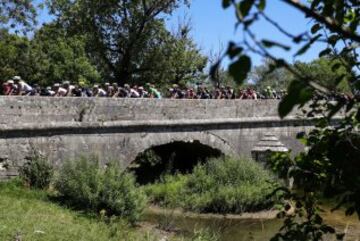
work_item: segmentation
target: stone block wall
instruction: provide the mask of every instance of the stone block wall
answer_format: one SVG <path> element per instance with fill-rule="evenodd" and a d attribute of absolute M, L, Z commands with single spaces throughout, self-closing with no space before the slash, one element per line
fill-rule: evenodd
<path fill-rule="evenodd" d="M 251 150 L 264 135 L 269 132 L 277 136 L 288 148 L 298 151 L 303 149 L 294 136 L 300 131 L 308 131 L 313 124 L 309 121 L 295 118 L 295 113 L 285 120 L 279 120 L 277 113 L 278 100 L 208 100 L 138 99 L 84 98 L 12 97 L 1 96 L 0 101 L 0 178 L 6 178 L 17 174 L 17 168 L 23 164 L 36 151 L 45 156 L 56 165 L 60 165 L 65 160 L 90 155 L 98 156 L 104 162 L 111 160 L 118 160 L 126 167 L 141 152 L 153 146 L 165 144 L 175 141 L 183 141 L 190 142 L 195 140 L 218 149 L 225 154 L 232 155 L 250 156 Z"/>

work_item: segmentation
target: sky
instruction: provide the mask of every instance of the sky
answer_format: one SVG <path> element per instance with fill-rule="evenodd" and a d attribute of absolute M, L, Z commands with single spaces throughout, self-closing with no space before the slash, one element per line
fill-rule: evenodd
<path fill-rule="evenodd" d="M 240 41 L 242 36 L 241 27 L 235 32 L 235 25 L 236 21 L 235 16 L 234 9 L 230 8 L 225 10 L 222 7 L 222 0 L 193 0 L 190 8 L 184 6 L 175 11 L 172 16 L 169 16 L 167 20 L 167 26 L 169 30 L 176 29 L 178 22 L 186 18 L 191 20 L 192 26 L 192 30 L 191 34 L 195 41 L 201 49 L 203 54 L 208 55 L 212 51 L 218 52 L 221 48 L 226 51 L 229 41 Z M 312 24 L 306 19 L 302 13 L 288 6 L 280 0 L 267 0 L 268 4 L 265 12 L 281 25 L 283 28 L 296 35 L 310 29 Z M 296 59 L 293 58 L 294 53 L 301 47 L 293 44 L 292 42 L 268 23 L 264 21 L 260 21 L 255 24 L 253 29 L 259 39 L 264 38 L 274 40 L 293 47 L 289 53 L 278 48 L 274 48 L 270 51 L 275 55 L 284 58 L 291 63 L 297 60 L 308 62 L 316 58 L 318 53 L 322 46 L 318 44 L 314 45 L 307 53 Z M 253 62 L 253 66 L 261 65 L 263 61 L 262 57 L 254 54 L 250 54 Z M 40 16 L 40 22 L 48 22 L 52 19 L 44 10 Z M 223 66 L 225 67 L 231 62 L 226 58 L 223 62 Z"/>
<path fill-rule="evenodd" d="M 232 8 L 224 10 L 221 5 L 222 0 L 193 0 L 192 4 L 190 8 L 184 7 L 178 9 L 168 21 L 168 28 L 174 28 L 179 20 L 184 18 L 184 16 L 191 19 L 193 26 L 192 36 L 201 49 L 204 54 L 209 54 L 211 50 L 218 51 L 221 45 L 226 49 L 230 40 L 237 42 L 241 40 L 241 27 L 235 32 L 235 25 L 236 21 L 234 11 Z M 265 12 L 284 27 L 288 31 L 296 35 L 310 29 L 312 24 L 304 15 L 295 9 L 291 8 L 281 1 L 277 0 L 267 0 L 268 4 Z M 317 55 L 322 46 L 318 44 L 313 46 L 308 52 L 299 58 L 295 59 L 293 57 L 294 53 L 301 47 L 295 45 L 287 38 L 268 23 L 264 21 L 260 21 L 254 25 L 254 31 L 258 38 L 264 38 L 278 41 L 294 47 L 292 51 L 288 52 L 276 48 L 272 49 L 272 53 L 285 59 L 290 62 L 297 60 L 307 62 L 317 58 Z M 259 65 L 263 62 L 262 58 L 256 55 L 251 55 L 254 66 Z M 229 61 L 225 61 L 225 65 L 229 64 Z"/>

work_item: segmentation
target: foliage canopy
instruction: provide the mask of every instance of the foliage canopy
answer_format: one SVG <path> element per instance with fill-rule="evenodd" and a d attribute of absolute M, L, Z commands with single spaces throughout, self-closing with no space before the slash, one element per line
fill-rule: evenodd
<path fill-rule="evenodd" d="M 136 84 L 152 81 L 163 83 L 167 81 L 178 84 L 195 75 L 205 67 L 206 59 L 200 53 L 198 48 L 189 36 L 189 28 L 188 24 L 180 25 L 177 33 L 170 33 L 165 26 L 165 18 L 183 3 L 189 4 L 188 1 L 173 0 L 157 1 L 152 0 L 142 1 L 95 1 L 79 0 L 77 1 L 52 1 L 49 5 L 52 13 L 57 17 L 56 21 L 71 34 L 86 33 L 88 51 L 99 64 L 98 68 L 103 68 L 101 73 L 106 73 L 107 78 L 115 80 L 120 83 L 127 83 Z"/>
<path fill-rule="evenodd" d="M 207 59 L 201 52 L 200 48 L 195 44 L 190 35 L 191 25 L 187 20 L 179 24 L 178 28 L 172 32 L 167 29 L 165 25 L 166 19 L 173 11 L 183 4 L 190 5 L 190 0 L 176 0 L 156 1 L 152 0 L 140 1 L 91 1 L 85 0 L 69 1 L 65 0 L 45 1 L 8 1 L 2 1 L 6 7 L 0 11 L 0 28 L 6 29 L 11 21 L 14 30 L 33 31 L 37 13 L 41 9 L 37 3 L 46 4 L 53 19 L 51 23 L 43 26 L 34 32 L 34 37 L 21 37 L 14 35 L 12 30 L 6 34 L 8 38 L 13 38 L 11 46 L 19 57 L 3 49 L 4 62 L 9 59 L 3 66 L 9 66 L 0 77 L 5 79 L 16 73 L 32 83 L 48 84 L 68 80 L 76 83 L 80 81 L 91 83 L 102 81 L 107 82 L 113 81 L 122 84 L 127 83 L 141 85 L 148 82 L 155 82 L 161 85 L 169 86 L 174 83 L 184 85 L 194 79 L 202 78 L 201 74 L 207 63 Z M 23 41 L 27 44 L 21 49 L 14 41 Z M 20 67 L 20 63 L 14 63 L 17 59 L 24 60 Z M 7 41 L 1 37 L 0 42 Z"/>

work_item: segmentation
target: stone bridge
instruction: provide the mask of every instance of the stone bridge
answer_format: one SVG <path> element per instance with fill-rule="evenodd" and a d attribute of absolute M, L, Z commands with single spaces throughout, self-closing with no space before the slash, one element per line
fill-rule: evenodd
<path fill-rule="evenodd" d="M 16 169 L 20 166 L 36 152 L 47 157 L 53 164 L 58 165 L 65 160 L 85 156 L 97 156 L 102 161 L 119 160 L 125 168 L 136 158 L 138 154 L 152 147 L 179 141 L 186 142 L 199 142 L 204 145 L 220 150 L 223 154 L 230 155 L 249 156 L 254 147 L 267 132 L 274 135 L 287 147 L 295 152 L 300 151 L 303 147 L 295 138 L 297 133 L 301 131 L 308 131 L 312 126 L 312 121 L 298 118 L 293 114 L 284 120 L 280 120 L 277 114 L 278 100 L 213 100 L 131 99 L 85 98 L 12 97 L 0 97 L 0 179 L 17 174 Z"/>

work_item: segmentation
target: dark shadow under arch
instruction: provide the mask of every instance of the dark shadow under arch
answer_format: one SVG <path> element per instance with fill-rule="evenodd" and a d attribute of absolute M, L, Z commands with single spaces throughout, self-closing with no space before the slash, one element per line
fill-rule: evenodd
<path fill-rule="evenodd" d="M 221 151 L 200 143 L 199 141 L 186 142 L 178 141 L 166 144 L 152 147 L 139 154 L 133 163 L 129 166 L 129 170 L 134 173 L 139 184 L 143 184 L 152 183 L 160 179 L 161 175 L 168 174 L 181 173 L 183 174 L 191 172 L 198 163 L 203 163 L 208 159 L 214 157 L 219 157 L 223 155 Z"/>

